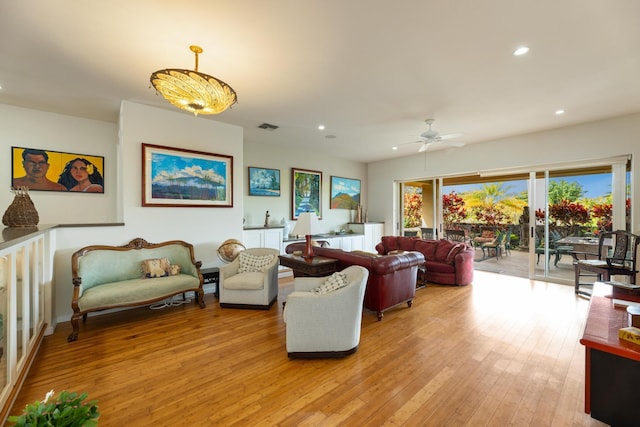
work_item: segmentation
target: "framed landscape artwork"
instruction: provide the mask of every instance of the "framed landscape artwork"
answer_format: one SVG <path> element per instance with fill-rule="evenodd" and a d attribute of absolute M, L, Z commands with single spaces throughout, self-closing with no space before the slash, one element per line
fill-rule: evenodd
<path fill-rule="evenodd" d="M 334 176 L 331 176 L 331 188 L 330 209 L 344 209 L 355 210 L 360 203 L 361 195 L 361 181 L 358 179 L 353 179 Z"/>
<path fill-rule="evenodd" d="M 12 177 L 11 188 L 28 188 L 28 190 L 64 192 L 91 193 L 104 193 L 104 157 L 100 156 L 62 152 L 33 148 L 11 147 L 11 160 Z"/>
<path fill-rule="evenodd" d="M 281 196 L 280 181 L 280 169 L 273 169 L 254 167 L 248 167 L 249 189 L 249 196 Z"/>
<path fill-rule="evenodd" d="M 292 219 L 296 220 L 301 212 L 315 212 L 318 218 L 321 219 L 322 172 L 316 171 L 292 168 L 292 175 L 291 179 L 292 187 Z"/>
<path fill-rule="evenodd" d="M 233 188 L 232 183 L 233 160 L 232 156 L 147 144 L 142 143 L 142 206 L 179 207 L 232 207 Z"/>

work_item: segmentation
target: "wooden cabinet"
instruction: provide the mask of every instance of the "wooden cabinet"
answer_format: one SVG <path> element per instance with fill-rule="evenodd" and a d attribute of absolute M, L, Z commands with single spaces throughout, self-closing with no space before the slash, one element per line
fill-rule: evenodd
<path fill-rule="evenodd" d="M 351 231 L 358 234 L 362 234 L 364 237 L 361 250 L 369 252 L 376 252 L 375 247 L 381 240 L 384 233 L 384 223 L 380 222 L 368 222 L 366 223 L 349 223 L 348 226 Z"/>
<path fill-rule="evenodd" d="M 245 228 L 243 232 L 243 243 L 246 248 L 271 248 L 276 249 L 281 253 L 283 253 L 283 227 L 259 227 L 254 228 Z"/>

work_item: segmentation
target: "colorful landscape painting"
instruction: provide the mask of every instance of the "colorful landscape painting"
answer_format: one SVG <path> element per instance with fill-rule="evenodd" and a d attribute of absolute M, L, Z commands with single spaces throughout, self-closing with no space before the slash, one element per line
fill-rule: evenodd
<path fill-rule="evenodd" d="M 249 179 L 249 196 L 280 196 L 280 170 L 254 167 L 248 167 Z"/>
<path fill-rule="evenodd" d="M 361 195 L 361 181 L 357 179 L 353 179 L 334 176 L 331 177 L 331 198 L 330 209 L 346 209 L 355 210 L 360 203 Z"/>
<path fill-rule="evenodd" d="M 232 162 L 232 157 L 179 149 L 143 144 L 143 206 L 153 205 L 162 206 L 232 206 L 231 178 Z"/>

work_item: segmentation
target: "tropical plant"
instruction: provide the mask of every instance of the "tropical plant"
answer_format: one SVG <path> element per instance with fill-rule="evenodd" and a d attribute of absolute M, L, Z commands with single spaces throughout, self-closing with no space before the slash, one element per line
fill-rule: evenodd
<path fill-rule="evenodd" d="M 443 195 L 443 222 L 446 229 L 454 229 L 455 224 L 459 224 L 467 218 L 467 212 L 465 208 L 465 200 L 454 191 L 452 191 L 448 194 Z"/>
<path fill-rule="evenodd" d="M 88 397 L 87 393 L 80 394 L 73 392 L 62 391 L 57 397 L 53 397 L 54 391 L 52 390 L 46 394 L 44 401 L 37 401 L 31 404 L 27 404 L 22 415 L 9 417 L 8 421 L 14 423 L 13 425 L 22 427 L 33 426 L 52 426 L 87 427 L 96 426 L 99 415 L 97 401 L 82 402 Z"/>
<path fill-rule="evenodd" d="M 480 222 L 484 222 L 483 217 L 491 217 L 496 210 L 501 212 L 504 216 L 504 219 L 510 222 L 516 222 L 521 214 L 522 210 L 527 203 L 526 199 L 519 195 L 515 195 L 510 192 L 511 187 L 502 183 L 491 183 L 487 184 L 482 184 L 481 188 L 477 190 L 462 194 L 464 200 L 466 205 L 472 212 L 474 217 Z M 485 214 L 478 211 L 488 210 Z"/>
<path fill-rule="evenodd" d="M 489 206 L 482 209 L 475 210 L 475 218 L 479 223 L 483 223 L 490 226 L 495 226 L 511 222 L 507 214 L 503 211 L 501 206 L 497 205 Z"/>
<path fill-rule="evenodd" d="M 560 225 L 568 226 L 570 234 L 576 234 L 580 226 L 590 222 L 590 217 L 588 209 L 581 202 L 572 202 L 568 200 L 563 200 L 558 203 L 549 206 L 549 217 Z"/>
<path fill-rule="evenodd" d="M 577 200 L 583 196 L 585 192 L 582 185 L 576 181 L 569 182 L 560 178 L 560 180 L 551 180 L 549 183 L 548 195 L 550 204 L 557 204 L 565 200 L 571 201 L 572 202 Z"/>
<path fill-rule="evenodd" d="M 422 195 L 420 190 L 419 192 L 417 187 L 405 187 L 404 198 L 404 228 L 420 227 L 422 223 Z"/>
<path fill-rule="evenodd" d="M 612 216 L 613 212 L 611 203 L 594 204 L 591 209 L 591 213 L 592 217 L 596 219 L 596 228 L 598 233 L 612 230 Z"/>

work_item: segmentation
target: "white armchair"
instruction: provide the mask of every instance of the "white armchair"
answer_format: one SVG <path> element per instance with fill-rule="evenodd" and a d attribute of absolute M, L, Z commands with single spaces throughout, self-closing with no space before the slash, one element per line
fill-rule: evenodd
<path fill-rule="evenodd" d="M 345 287 L 320 295 L 311 291 L 326 281 L 327 277 L 299 277 L 294 279 L 294 291 L 288 295 L 284 311 L 284 320 L 286 324 L 286 346 L 289 358 L 313 358 L 342 357 L 353 353 L 357 350 L 360 339 L 363 304 L 366 285 L 369 274 L 368 270 L 360 266 L 350 266 L 341 271 L 346 274 L 348 283 Z"/>
<path fill-rule="evenodd" d="M 278 297 L 278 278 L 279 250 L 270 248 L 250 248 L 241 252 L 232 263 L 220 267 L 219 284 L 219 302 L 221 307 L 261 309 L 269 310 Z M 253 261 L 258 260 L 258 268 L 250 268 L 251 271 L 240 272 L 242 264 L 253 256 Z M 269 256 L 273 257 L 268 262 L 259 259 L 265 260 Z"/>

